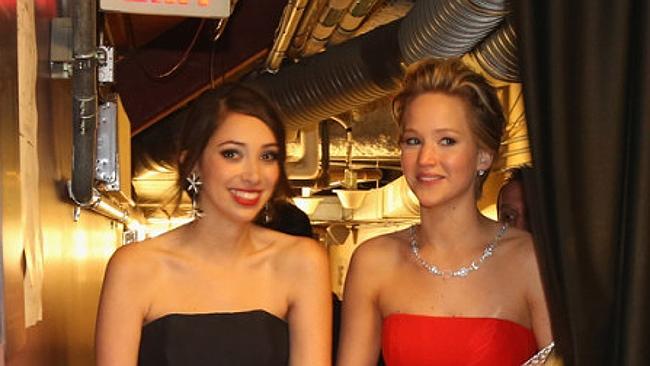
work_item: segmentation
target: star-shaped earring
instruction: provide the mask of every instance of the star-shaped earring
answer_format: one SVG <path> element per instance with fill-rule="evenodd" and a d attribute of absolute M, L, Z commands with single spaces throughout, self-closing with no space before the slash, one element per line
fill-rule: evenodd
<path fill-rule="evenodd" d="M 186 177 L 186 181 L 187 181 L 189 185 L 188 187 L 188 191 L 192 196 L 196 196 L 199 194 L 200 188 L 200 187 L 203 183 L 200 179 L 200 178 L 196 172 L 192 172 L 189 177 Z"/>

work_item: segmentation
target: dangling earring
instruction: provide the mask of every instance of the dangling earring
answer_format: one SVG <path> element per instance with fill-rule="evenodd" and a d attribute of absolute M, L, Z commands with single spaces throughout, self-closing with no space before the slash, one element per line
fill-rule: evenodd
<path fill-rule="evenodd" d="M 271 218 L 269 205 L 269 201 L 268 200 L 265 204 L 264 209 L 264 220 L 265 224 L 269 224 L 271 222 Z"/>
<path fill-rule="evenodd" d="M 186 177 L 186 181 L 188 182 L 188 186 L 187 190 L 191 197 L 192 201 L 192 218 L 196 219 L 200 219 L 203 215 L 203 211 L 198 207 L 198 197 L 200 192 L 200 188 L 203 183 L 200 178 L 196 172 L 192 172 L 189 177 Z"/>
<path fill-rule="evenodd" d="M 478 170 L 477 174 L 479 177 L 483 177 L 486 173 L 486 170 L 482 169 Z"/>

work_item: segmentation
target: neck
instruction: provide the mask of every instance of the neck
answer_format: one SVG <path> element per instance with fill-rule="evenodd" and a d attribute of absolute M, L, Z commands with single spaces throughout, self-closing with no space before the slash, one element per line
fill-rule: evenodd
<path fill-rule="evenodd" d="M 432 245 L 438 248 L 459 249 L 473 247 L 477 245 L 482 246 L 486 244 L 477 239 L 483 236 L 487 226 L 492 226 L 490 220 L 482 215 L 477 209 L 474 200 L 469 204 L 452 204 L 426 208 L 421 206 L 421 224 L 420 231 L 423 245 Z"/>
<path fill-rule="evenodd" d="M 203 248 L 210 253 L 216 254 L 217 252 L 222 257 L 236 257 L 251 249 L 252 245 L 251 234 L 251 230 L 254 225 L 250 222 L 236 222 L 223 218 L 214 218 L 207 216 L 190 223 L 187 227 L 187 236 L 188 244 L 191 244 L 198 248 Z"/>

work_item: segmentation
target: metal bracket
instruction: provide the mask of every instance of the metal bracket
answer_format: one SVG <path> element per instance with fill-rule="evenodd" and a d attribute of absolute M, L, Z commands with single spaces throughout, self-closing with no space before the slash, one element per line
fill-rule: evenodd
<path fill-rule="evenodd" d="M 59 17 L 51 19 L 50 46 L 50 74 L 53 79 L 70 79 L 72 72 L 72 62 L 73 58 L 72 51 L 72 22 L 70 17 Z"/>
<path fill-rule="evenodd" d="M 71 18 L 67 17 L 59 17 L 51 19 L 50 56 L 50 74 L 53 79 L 69 79 L 73 75 L 76 60 L 76 67 L 81 68 L 90 67 L 94 61 L 98 63 L 98 82 L 103 83 L 114 83 L 114 47 L 103 45 L 97 48 L 96 52 L 93 54 L 84 55 L 75 60 L 73 55 L 72 22 Z"/>
<path fill-rule="evenodd" d="M 98 49 L 97 53 L 98 63 L 98 82 L 103 83 L 114 83 L 114 47 L 102 45 Z"/>
<path fill-rule="evenodd" d="M 104 189 L 107 191 L 120 191 L 119 167 L 117 145 L 117 104 L 114 102 L 107 102 L 99 105 L 99 117 L 97 129 L 96 164 L 96 171 L 95 178 L 104 183 Z"/>

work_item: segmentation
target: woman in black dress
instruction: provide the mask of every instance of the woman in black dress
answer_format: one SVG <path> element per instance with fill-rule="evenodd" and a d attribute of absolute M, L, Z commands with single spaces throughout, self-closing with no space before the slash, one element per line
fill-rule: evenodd
<path fill-rule="evenodd" d="M 288 235 L 253 224 L 258 215 L 267 215 L 268 201 L 282 198 L 286 187 L 284 131 L 277 113 L 270 103 L 256 91 L 240 85 L 233 85 L 205 93 L 196 101 L 189 114 L 180 143 L 178 167 L 179 185 L 194 197 L 197 218 L 188 224 L 153 239 L 120 248 L 113 256 L 106 271 L 97 323 L 96 346 L 97 366 L 163 365 L 308 365 L 313 366 L 330 365 L 331 302 L 327 257 L 325 251 L 312 239 Z"/>

